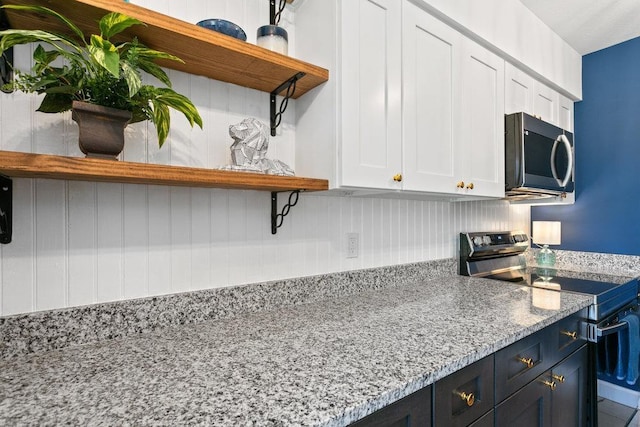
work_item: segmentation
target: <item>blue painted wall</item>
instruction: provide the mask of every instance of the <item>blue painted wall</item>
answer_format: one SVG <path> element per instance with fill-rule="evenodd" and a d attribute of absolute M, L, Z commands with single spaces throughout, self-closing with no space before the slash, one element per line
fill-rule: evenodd
<path fill-rule="evenodd" d="M 570 206 L 556 206 L 532 207 L 532 220 L 562 220 L 562 245 L 555 247 L 559 249 L 634 255 L 640 255 L 640 37 L 588 55 L 583 57 L 583 101 L 575 104 L 576 202 Z"/>

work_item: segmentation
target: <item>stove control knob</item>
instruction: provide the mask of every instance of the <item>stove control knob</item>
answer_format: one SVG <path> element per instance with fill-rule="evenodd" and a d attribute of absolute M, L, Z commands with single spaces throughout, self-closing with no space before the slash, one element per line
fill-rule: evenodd
<path fill-rule="evenodd" d="M 473 238 L 473 242 L 475 246 L 482 246 L 483 242 L 483 240 L 481 236 L 477 236 Z"/>
<path fill-rule="evenodd" d="M 484 235 L 486 236 L 483 236 L 483 243 L 486 245 L 490 245 L 491 243 L 491 239 L 488 235 Z"/>

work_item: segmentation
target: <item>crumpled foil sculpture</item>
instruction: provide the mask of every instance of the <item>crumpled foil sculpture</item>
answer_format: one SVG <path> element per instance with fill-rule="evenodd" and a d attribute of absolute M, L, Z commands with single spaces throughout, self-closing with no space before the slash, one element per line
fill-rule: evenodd
<path fill-rule="evenodd" d="M 255 118 L 248 118 L 240 122 L 229 127 L 229 133 L 234 141 L 230 148 L 231 152 L 232 164 L 221 168 L 228 170 L 247 171 L 275 175 L 294 176 L 294 171 L 285 163 L 275 159 L 267 159 L 266 155 L 268 148 L 269 132 L 270 128 Z"/>

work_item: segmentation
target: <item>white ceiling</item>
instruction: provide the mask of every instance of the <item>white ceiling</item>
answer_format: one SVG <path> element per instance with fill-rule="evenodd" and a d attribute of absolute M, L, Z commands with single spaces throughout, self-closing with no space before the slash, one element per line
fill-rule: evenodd
<path fill-rule="evenodd" d="M 578 52 L 583 55 L 611 46 L 636 37 L 640 36 L 640 0 L 520 0 L 523 4 L 535 14 Z"/>

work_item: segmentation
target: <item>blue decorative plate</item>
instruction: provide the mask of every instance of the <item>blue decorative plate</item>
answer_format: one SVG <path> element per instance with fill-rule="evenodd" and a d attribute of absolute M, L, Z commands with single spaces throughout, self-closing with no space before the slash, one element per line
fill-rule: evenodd
<path fill-rule="evenodd" d="M 246 35 L 243 29 L 237 25 L 229 21 L 222 19 L 208 19 L 198 22 L 196 25 L 239 39 L 246 42 Z"/>

